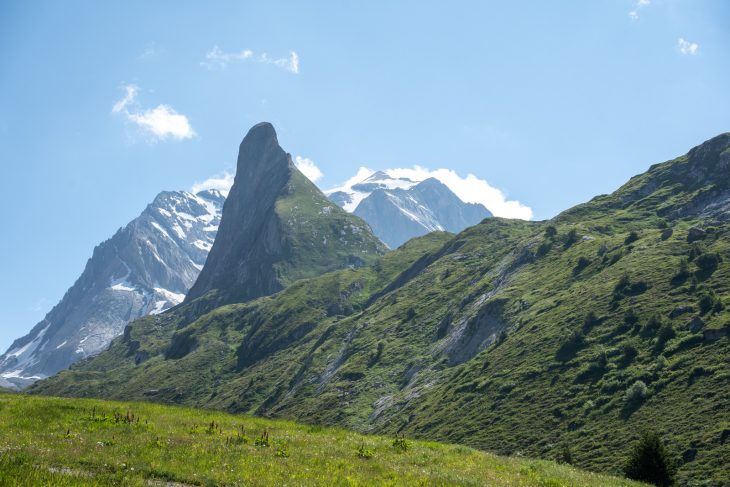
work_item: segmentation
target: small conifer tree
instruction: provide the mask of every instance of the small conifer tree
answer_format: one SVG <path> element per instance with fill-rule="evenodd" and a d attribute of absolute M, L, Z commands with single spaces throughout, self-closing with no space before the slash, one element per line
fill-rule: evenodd
<path fill-rule="evenodd" d="M 676 468 L 669 454 L 658 435 L 653 432 L 646 432 L 633 447 L 630 453 L 625 469 L 625 473 L 628 478 L 635 480 L 643 481 L 651 484 L 664 487 L 673 485 L 675 481 Z"/>

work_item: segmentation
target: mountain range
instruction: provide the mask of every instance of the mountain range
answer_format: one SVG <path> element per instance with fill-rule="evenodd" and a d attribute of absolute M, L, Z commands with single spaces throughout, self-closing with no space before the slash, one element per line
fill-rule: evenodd
<path fill-rule="evenodd" d="M 436 231 L 458 232 L 492 215 L 483 205 L 463 202 L 444 184 L 435 178 L 429 178 L 422 181 L 391 177 L 386 171 L 377 171 L 360 182 L 328 192 L 329 198 L 346 210 L 360 217 L 369 223 L 376 235 L 391 248 L 396 248 L 412 238 Z"/>
<path fill-rule="evenodd" d="M 280 150 L 271 126 L 255 126 L 241 145 L 237 172 L 255 180 L 272 171 L 273 189 L 260 185 L 252 188 L 238 178 L 223 209 L 220 234 L 194 290 L 181 306 L 133 321 L 105 352 L 31 386 L 30 393 L 160 401 L 341 426 L 357 430 L 456 442 L 501 453 L 554 459 L 569 451 L 575 465 L 595 470 L 620 473 L 628 444 L 647 428 L 661 433 L 677 461 L 682 485 L 722 485 L 726 482 L 727 447 L 730 436 L 727 409 L 730 399 L 728 282 L 730 274 L 730 134 L 722 134 L 690 150 L 686 155 L 655 165 L 614 192 L 567 210 L 550 221 L 536 222 L 488 218 L 458 234 L 435 231 L 385 253 L 364 222 L 333 205 L 292 166 L 290 158 Z M 333 251 L 325 251 L 332 238 L 340 237 Z M 261 208 L 247 208 L 244 202 L 260 202 Z M 252 235 L 236 229 L 262 229 Z"/>
<path fill-rule="evenodd" d="M 182 302 L 198 276 L 214 243 L 225 196 L 215 189 L 192 193 L 181 191 L 160 193 L 141 215 L 96 249 L 83 274 L 58 305 L 26 335 L 16 340 L 0 359 L 0 387 L 19 389 L 107 348 L 112 339 L 120 335 L 128 322 L 148 314 L 157 314 Z M 491 215 L 482 205 L 464 203 L 446 186 L 433 178 L 422 181 L 392 178 L 380 170 L 359 183 L 330 194 L 330 199 L 369 224 L 374 234 L 393 249 L 409 239 L 436 230 L 458 232 Z M 217 297 L 214 303 L 249 299 L 278 291 L 297 278 L 316 275 L 330 269 L 313 264 L 303 275 L 289 273 L 280 265 L 295 252 L 302 258 L 308 250 L 299 248 L 295 239 L 280 240 L 279 227 L 286 222 L 296 232 L 306 227 L 309 219 L 295 203 L 285 221 L 279 218 L 270 201 L 268 206 L 244 198 L 236 208 L 237 216 L 229 221 L 236 221 L 217 238 L 219 248 L 226 241 L 238 241 L 239 248 L 228 250 L 240 253 L 260 244 L 256 254 L 249 257 L 249 268 L 235 271 L 226 264 L 240 257 L 217 249 L 205 274 L 191 291 L 191 299 L 215 288 L 231 295 Z M 255 190 L 258 185 L 269 189 L 269 199 L 300 174 L 292 172 L 286 154 L 273 146 L 262 149 L 262 153 L 243 155 L 261 162 L 266 170 L 240 175 L 240 190 L 249 198 L 262 198 L 262 193 Z M 370 233 L 358 220 L 353 220 L 321 199 L 322 211 L 337 213 L 339 219 L 333 227 Z M 236 279 L 235 273 L 250 273 L 258 283 L 233 289 L 225 279 Z M 329 238 L 330 245 L 323 245 L 320 253 L 340 252 L 337 244 L 344 237 L 322 234 L 323 241 Z M 340 254 L 353 267 L 365 263 L 357 254 Z M 314 199 L 322 197 L 308 181 L 298 181 Z M 263 240 L 281 242 L 281 248 L 274 249 Z M 247 209 L 260 209 L 261 215 L 247 214 Z M 348 197 L 360 204 L 346 203 Z M 213 284 L 208 273 L 216 275 Z"/>

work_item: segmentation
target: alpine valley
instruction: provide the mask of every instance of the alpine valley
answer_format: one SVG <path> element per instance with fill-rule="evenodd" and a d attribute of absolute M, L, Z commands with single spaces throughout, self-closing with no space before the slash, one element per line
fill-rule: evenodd
<path fill-rule="evenodd" d="M 278 145 L 276 133 L 270 124 L 255 125 L 241 143 L 235 182 L 223 207 L 218 234 L 203 269 L 183 303 L 159 314 L 149 314 L 128 324 L 107 350 L 34 384 L 27 391 L 39 394 L 172 403 L 336 426 L 365 432 L 453 442 L 503 454 L 556 459 L 568 451 L 575 466 L 606 473 L 621 474 L 628 445 L 644 430 L 658 431 L 679 463 L 678 480 L 684 485 L 728 485 L 730 426 L 726 406 L 730 403 L 730 312 L 725 308 L 730 293 L 730 134 L 722 134 L 692 149 L 684 156 L 653 166 L 612 193 L 567 210 L 548 222 L 488 218 L 457 234 L 434 230 L 389 252 L 358 214 L 348 214 L 324 195 L 293 166 L 291 158 Z M 103 288 L 143 285 L 128 276 L 123 261 L 99 281 Z M 181 282 L 172 292 L 184 292 L 183 282 L 191 282 L 197 260 L 191 260 L 190 280 Z M 164 227 L 171 241 L 176 235 L 172 227 Z M 329 194 L 338 204 L 353 204 Z"/>

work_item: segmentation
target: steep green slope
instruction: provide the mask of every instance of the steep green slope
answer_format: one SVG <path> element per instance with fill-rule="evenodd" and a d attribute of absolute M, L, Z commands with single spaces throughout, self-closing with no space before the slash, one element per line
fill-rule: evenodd
<path fill-rule="evenodd" d="M 225 408 L 236 411 L 261 410 L 280 380 L 290 380 L 307 361 L 307 357 L 323 343 L 329 344 L 345 328 L 338 325 L 346 317 L 363 316 L 369 300 L 420 258 L 435 251 L 451 238 L 450 234 L 437 232 L 412 241 L 395 251 L 387 254 L 371 266 L 334 272 L 318 278 L 299 281 L 277 295 L 247 303 L 226 305 L 197 318 L 192 305 L 181 306 L 166 313 L 137 320 L 125 330 L 124 335 L 112 343 L 109 350 L 62 373 L 34 390 L 53 394 L 66 395 L 148 399 Z"/>
<path fill-rule="evenodd" d="M 458 446 L 388 437 L 364 436 L 341 430 L 184 408 L 138 403 L 69 399 L 50 399 L 0 393 L 0 485 L 141 485 L 263 485 L 350 485 L 584 486 L 638 486 L 643 484 L 594 474 L 546 461 L 499 457 Z"/>
<path fill-rule="evenodd" d="M 679 159 L 652 167 L 609 196 L 602 196 L 542 223 L 490 219 L 453 237 L 436 234 L 413 241 L 362 269 L 336 272 L 295 284 L 276 295 L 246 304 L 223 307 L 193 321 L 182 309 L 136 322 L 105 354 L 34 387 L 33 392 L 166 401 L 346 426 L 362 431 L 397 433 L 455 442 L 503 453 L 555 458 L 568 446 L 578 466 L 619 474 L 630 442 L 646 427 L 660 432 L 681 464 L 679 476 L 687 485 L 724 485 L 729 461 L 730 347 L 727 336 L 730 313 L 723 305 L 730 292 L 730 197 L 726 183 L 730 177 L 730 133 L 710 140 Z"/>

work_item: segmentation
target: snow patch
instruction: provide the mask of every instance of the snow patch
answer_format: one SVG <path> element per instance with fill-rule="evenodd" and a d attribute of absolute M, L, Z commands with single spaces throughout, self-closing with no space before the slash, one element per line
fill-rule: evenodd
<path fill-rule="evenodd" d="M 172 239 L 165 229 L 163 229 L 160 225 L 155 222 L 151 222 L 152 226 L 156 229 L 162 234 L 169 239 L 172 240 Z"/>
<path fill-rule="evenodd" d="M 192 244 L 194 245 L 200 249 L 206 251 L 210 251 L 211 247 L 212 249 L 212 244 L 209 243 L 201 240 L 197 240 Z"/>
<path fill-rule="evenodd" d="M 177 223 L 173 223 L 172 228 L 180 239 L 184 239 L 186 238 L 186 234 L 185 233 L 182 229 Z"/>
<path fill-rule="evenodd" d="M 149 313 L 149 314 L 154 315 L 159 314 L 168 309 L 164 306 L 168 303 L 167 302 L 166 300 L 157 300 L 159 301 L 155 301 L 154 307 Z"/>
<path fill-rule="evenodd" d="M 20 375 L 23 373 L 23 369 L 18 369 L 13 371 L 4 373 L 0 375 L 0 377 L 7 379 L 15 378 L 16 379 L 35 380 L 39 380 L 45 378 L 40 376 L 26 376 Z"/>
<path fill-rule="evenodd" d="M 122 282 L 117 282 L 110 286 L 109 290 L 110 289 L 117 291 L 124 291 L 131 292 L 136 290 L 136 288 L 130 283 L 126 281 L 120 281 Z"/>
<path fill-rule="evenodd" d="M 163 297 L 168 301 L 174 305 L 181 303 L 185 299 L 185 294 L 181 293 L 176 293 L 160 287 L 155 287 L 154 291 Z"/>

